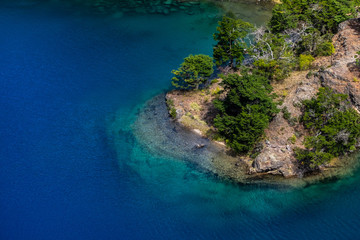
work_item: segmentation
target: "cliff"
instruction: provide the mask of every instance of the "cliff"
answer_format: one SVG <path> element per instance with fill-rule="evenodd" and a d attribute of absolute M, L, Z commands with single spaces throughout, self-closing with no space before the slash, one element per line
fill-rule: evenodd
<path fill-rule="evenodd" d="M 280 175 L 286 177 L 303 177 L 308 171 L 301 166 L 295 158 L 293 148 L 298 147 L 303 147 L 303 140 L 308 133 L 297 120 L 302 113 L 300 107 L 302 101 L 314 97 L 320 87 L 329 87 L 340 93 L 348 95 L 354 109 L 360 112 L 360 75 L 359 68 L 355 66 L 355 53 L 360 50 L 360 19 L 353 19 L 340 24 L 338 33 L 332 38 L 336 51 L 333 56 L 317 58 L 313 65 L 313 72 L 305 71 L 293 72 L 290 77 L 281 82 L 273 84 L 274 91 L 281 99 L 283 103 L 279 108 L 287 110 L 291 117 L 284 117 L 283 110 L 274 118 L 265 132 L 265 138 L 254 148 L 257 152 L 256 157 L 240 156 L 241 162 L 247 166 L 247 173 L 254 176 L 263 175 Z M 198 91 L 181 91 L 177 90 L 169 92 L 166 97 L 170 111 L 176 112 L 175 120 L 182 125 L 205 137 L 217 140 L 211 120 L 216 116 L 216 110 L 211 103 L 214 98 L 223 98 L 219 95 L 221 78 L 206 90 Z M 319 171 L 323 173 L 342 166 L 346 165 L 345 160 L 335 159 L 329 163 L 320 167 Z M 226 145 L 219 140 L 219 144 Z"/>

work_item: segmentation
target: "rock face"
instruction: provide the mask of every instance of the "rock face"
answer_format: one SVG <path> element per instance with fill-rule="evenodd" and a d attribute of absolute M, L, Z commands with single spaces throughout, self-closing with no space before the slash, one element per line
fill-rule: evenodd
<path fill-rule="evenodd" d="M 291 153 L 292 155 L 291 149 L 289 145 L 285 146 L 272 146 L 270 143 L 255 159 L 253 163 L 253 167 L 255 168 L 255 172 L 259 173 L 263 173 L 265 172 L 270 174 L 281 175 L 288 177 L 294 176 L 296 173 L 296 169 L 295 165 L 291 160 Z"/>
<path fill-rule="evenodd" d="M 278 96 L 282 96 L 283 104 L 279 107 L 289 112 L 291 117 L 284 118 L 283 111 L 278 114 L 270 123 L 268 129 L 265 130 L 266 140 L 260 142 L 261 147 L 258 150 L 256 159 L 244 158 L 241 160 L 248 165 L 248 173 L 251 175 L 281 175 L 285 177 L 302 177 L 305 170 L 300 166 L 295 158 L 293 149 L 297 147 L 304 148 L 303 143 L 307 132 L 298 121 L 301 114 L 300 106 L 302 101 L 314 97 L 320 87 L 327 87 L 331 88 L 339 93 L 347 94 L 352 102 L 354 108 L 360 112 L 360 68 L 355 65 L 355 58 L 356 52 L 360 51 L 360 19 L 352 19 L 339 25 L 339 31 L 333 38 L 333 43 L 337 52 L 332 56 L 318 58 L 314 63 L 318 71 L 310 76 L 307 71 L 297 72 L 293 72 L 290 77 L 286 79 L 282 82 L 273 84 L 274 91 Z M 211 126 L 211 117 L 215 114 L 209 114 L 211 108 L 200 100 L 204 94 L 191 93 L 184 96 L 175 92 L 167 94 L 167 99 L 172 99 L 175 103 L 175 108 L 186 112 L 188 111 L 193 114 L 195 119 L 204 120 L 210 130 Z M 203 109 L 198 113 L 190 107 L 192 102 L 196 102 Z M 327 166 L 322 166 L 321 171 L 326 170 Z"/>
<path fill-rule="evenodd" d="M 355 64 L 355 59 L 354 57 L 359 50 L 360 52 L 360 18 L 347 21 L 339 25 L 339 33 L 334 36 L 333 42 L 336 49 L 336 53 L 332 60 L 332 66 L 329 68 L 319 72 L 318 77 L 321 82 L 322 86 L 329 87 L 337 91 L 337 92 L 349 95 L 351 101 L 356 109 L 360 111 L 360 75 L 359 68 Z"/>

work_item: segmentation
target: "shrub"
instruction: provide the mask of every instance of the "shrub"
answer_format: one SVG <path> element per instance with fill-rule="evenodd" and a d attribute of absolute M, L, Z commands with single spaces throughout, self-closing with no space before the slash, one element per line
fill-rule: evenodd
<path fill-rule="evenodd" d="M 212 81 L 211 79 L 211 84 L 214 84 L 219 82 L 219 80 L 217 79 L 213 79 Z"/>
<path fill-rule="evenodd" d="M 282 60 L 267 60 L 261 59 L 254 62 L 254 66 L 260 71 L 264 73 L 270 80 L 274 80 L 279 81 L 284 79 L 289 76 L 290 72 L 293 70 L 293 66 L 292 62 L 290 62 Z"/>
<path fill-rule="evenodd" d="M 201 108 L 197 103 L 193 102 L 191 104 L 190 102 L 190 106 L 193 110 L 197 111 L 200 111 L 201 109 Z"/>
<path fill-rule="evenodd" d="M 288 139 L 290 143 L 295 144 L 297 139 L 296 135 L 294 134 L 295 135 L 291 135 L 293 136 Z"/>
<path fill-rule="evenodd" d="M 280 111 L 282 111 L 284 119 L 289 120 L 291 118 L 291 114 L 288 110 L 286 106 Z"/>
<path fill-rule="evenodd" d="M 289 94 L 287 90 L 283 90 L 281 96 L 284 98 L 286 98 L 288 95 Z"/>
<path fill-rule="evenodd" d="M 175 108 L 174 101 L 172 99 L 168 99 L 166 102 L 168 111 L 169 111 L 170 116 L 174 119 L 177 117 L 177 113 Z"/>
<path fill-rule="evenodd" d="M 360 66 L 360 51 L 356 53 L 358 54 L 355 55 L 355 61 L 358 66 Z"/>
<path fill-rule="evenodd" d="M 309 78 L 315 74 L 311 71 L 309 71 L 306 76 L 307 79 L 311 79 Z"/>
<path fill-rule="evenodd" d="M 325 43 L 321 43 L 317 48 L 315 52 L 316 56 L 330 56 L 335 53 L 335 49 L 334 45 L 330 42 L 323 42 Z"/>
<path fill-rule="evenodd" d="M 212 90 L 211 93 L 212 96 L 216 96 L 217 95 L 221 93 L 219 92 L 223 91 L 218 87 L 215 88 L 217 89 Z"/>
<path fill-rule="evenodd" d="M 177 116 L 177 113 L 175 108 L 171 108 L 170 111 L 170 115 L 174 120 Z"/>
<path fill-rule="evenodd" d="M 315 60 L 313 56 L 309 55 L 307 55 L 301 54 L 299 58 L 299 66 L 300 70 L 306 70 L 310 69 L 312 62 Z"/>

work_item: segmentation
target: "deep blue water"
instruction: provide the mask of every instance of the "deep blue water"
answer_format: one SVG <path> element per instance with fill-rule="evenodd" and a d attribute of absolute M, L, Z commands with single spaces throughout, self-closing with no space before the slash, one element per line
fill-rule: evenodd
<path fill-rule="evenodd" d="M 267 187 L 256 185 L 239 186 L 222 181 L 180 160 L 152 153 L 142 148 L 132 134 L 132 124 L 136 119 L 138 110 L 147 100 L 169 88 L 170 71 L 178 65 L 184 57 L 191 53 L 211 53 L 211 35 L 215 30 L 217 10 L 210 7 L 202 14 L 188 15 L 182 12 L 167 16 L 159 15 L 130 15 L 117 18 L 92 13 L 79 7 L 61 7 L 57 3 L 19 4 L 10 1 L 0 3 L 0 144 L 0 239 L 360 239 L 360 178 L 357 174 L 341 180 L 313 185 L 302 189 Z"/>

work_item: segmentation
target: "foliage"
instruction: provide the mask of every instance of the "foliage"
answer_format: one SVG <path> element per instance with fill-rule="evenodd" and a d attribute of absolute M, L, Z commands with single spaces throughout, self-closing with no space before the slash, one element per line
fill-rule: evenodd
<path fill-rule="evenodd" d="M 219 66 L 224 64 L 228 64 L 232 68 L 237 68 L 241 64 L 244 59 L 244 53 L 246 46 L 245 42 L 241 39 L 245 38 L 252 28 L 251 24 L 247 22 L 227 16 L 224 16 L 220 22 L 217 28 L 217 32 L 213 35 L 215 41 L 217 42 L 213 50 L 213 55 L 216 65 Z"/>
<path fill-rule="evenodd" d="M 198 89 L 200 84 L 204 83 L 207 79 L 214 71 L 213 67 L 214 67 L 213 59 L 209 56 L 201 54 L 199 55 L 190 55 L 184 59 L 184 61 L 178 69 L 171 72 L 175 75 L 172 79 L 172 83 L 174 87 L 185 89 L 193 88 Z"/>
<path fill-rule="evenodd" d="M 197 103 L 193 102 L 191 104 L 190 102 L 190 106 L 193 110 L 197 111 L 200 111 L 201 109 L 201 108 Z"/>
<path fill-rule="evenodd" d="M 269 122 L 278 111 L 277 107 L 273 100 L 275 96 L 271 94 L 272 88 L 268 82 L 268 80 L 265 76 L 255 72 L 252 73 L 244 72 L 242 76 L 235 74 L 231 74 L 225 77 L 223 81 L 224 88 L 227 93 L 225 100 L 215 100 L 214 105 L 220 112 L 214 120 L 214 125 L 217 129 L 220 135 L 226 139 L 226 143 L 235 151 L 239 153 L 244 153 L 249 151 L 263 134 L 265 128 L 268 126 Z"/>
<path fill-rule="evenodd" d="M 299 69 L 302 70 L 306 70 L 310 69 L 312 62 L 315 60 L 313 56 L 309 55 L 307 55 L 301 54 L 299 58 Z"/>
<path fill-rule="evenodd" d="M 169 111 L 170 116 L 174 119 L 177 117 L 177 113 L 175 108 L 174 101 L 172 99 L 168 99 L 166 102 L 168 111 Z"/>
<path fill-rule="evenodd" d="M 270 26 L 273 33 L 281 33 L 288 29 L 295 29 L 304 23 L 315 28 L 323 34 L 328 33 L 336 33 L 338 24 L 348 19 L 355 17 L 356 12 L 355 9 L 356 3 L 352 0 L 282 0 L 282 3 L 275 6 L 272 11 L 272 17 L 270 21 Z"/>
<path fill-rule="evenodd" d="M 357 53 L 355 56 L 356 63 L 359 67 L 360 65 L 360 51 L 358 52 Z"/>
<path fill-rule="evenodd" d="M 213 79 L 212 81 L 211 79 L 211 84 L 214 84 L 219 82 L 219 80 L 217 79 Z"/>
<path fill-rule="evenodd" d="M 291 44 L 298 55 L 303 54 L 315 56 L 330 56 L 336 51 L 331 41 L 332 36 L 337 32 L 339 23 L 356 16 L 356 5 L 353 0 L 283 0 L 281 4 L 276 5 L 273 9 L 273 14 L 269 24 L 270 30 L 275 34 L 281 34 L 287 37 L 287 39 Z"/>
<path fill-rule="evenodd" d="M 215 88 L 215 89 L 211 91 L 211 95 L 214 96 L 218 95 L 223 91 L 218 87 Z"/>
<path fill-rule="evenodd" d="M 250 50 L 250 54 L 254 61 L 253 65 L 259 70 L 266 74 L 270 80 L 281 80 L 287 77 L 293 69 L 295 65 L 295 58 L 293 48 L 284 35 L 280 34 L 272 34 L 269 29 L 263 27 L 258 28 L 249 35 L 251 36 L 250 43 L 251 47 Z M 252 41 L 256 42 L 253 45 Z"/>
<path fill-rule="evenodd" d="M 285 120 L 289 120 L 291 118 L 291 114 L 288 110 L 286 106 L 283 108 L 282 108 L 281 112 L 283 113 L 283 117 Z"/>
<path fill-rule="evenodd" d="M 328 42 L 324 42 L 319 45 L 315 52 L 316 56 L 330 56 L 335 53 L 335 48 L 333 44 L 331 42 L 327 41 Z"/>
<path fill-rule="evenodd" d="M 360 137 L 360 116 L 351 106 L 347 100 L 347 96 L 343 94 L 337 94 L 332 90 L 328 88 L 320 88 L 316 98 L 304 101 L 304 113 L 302 119 L 304 126 L 311 131 L 313 135 L 305 138 L 305 145 L 306 149 L 298 149 L 296 152 L 297 159 L 303 164 L 313 167 L 326 163 L 334 157 L 342 155 L 355 149 Z"/>
<path fill-rule="evenodd" d="M 290 143 L 295 144 L 297 139 L 296 135 L 295 134 L 293 135 L 288 139 L 290 142 Z"/>

